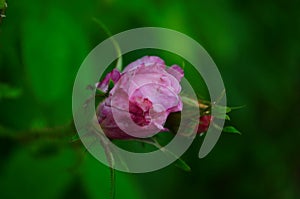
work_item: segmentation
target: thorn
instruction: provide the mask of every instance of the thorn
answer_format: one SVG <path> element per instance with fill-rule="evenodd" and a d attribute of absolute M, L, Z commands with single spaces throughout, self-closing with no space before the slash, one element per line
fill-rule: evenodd
<path fill-rule="evenodd" d="M 5 18 L 7 16 L 3 14 L 0 15 L 1 18 Z"/>
<path fill-rule="evenodd" d="M 5 1 L 4 5 L 6 9 L 8 6 L 8 5 Z"/>

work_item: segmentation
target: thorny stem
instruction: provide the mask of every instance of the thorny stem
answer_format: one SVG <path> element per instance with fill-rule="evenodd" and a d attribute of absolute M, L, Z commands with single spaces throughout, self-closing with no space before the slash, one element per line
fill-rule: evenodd
<path fill-rule="evenodd" d="M 0 127 L 0 138 L 6 138 L 14 140 L 21 143 L 26 143 L 35 141 L 41 139 L 55 139 L 70 138 L 75 134 L 75 130 L 73 122 L 70 122 L 65 125 L 53 127 L 53 128 L 32 129 L 23 131 L 18 131 L 14 130 L 1 126 Z"/>
<path fill-rule="evenodd" d="M 115 165 L 115 161 L 112 153 L 108 143 L 106 141 L 103 135 L 99 135 L 101 145 L 102 145 L 105 151 L 106 157 L 108 162 L 110 166 L 109 165 L 110 171 L 110 189 L 110 198 L 113 199 L 115 198 L 115 178 L 116 180 L 114 165 Z"/>

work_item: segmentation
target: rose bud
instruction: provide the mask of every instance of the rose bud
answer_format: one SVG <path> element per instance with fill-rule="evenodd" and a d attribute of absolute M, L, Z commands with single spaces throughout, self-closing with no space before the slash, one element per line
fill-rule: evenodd
<path fill-rule="evenodd" d="M 201 135 L 202 134 L 207 131 L 211 121 L 213 120 L 213 117 L 210 115 L 204 115 L 200 117 L 199 121 L 198 130 L 197 128 L 197 133 Z"/>
<path fill-rule="evenodd" d="M 113 139 L 128 139 L 136 137 L 148 137 L 167 130 L 164 126 L 166 120 L 170 113 L 182 111 L 182 102 L 179 94 L 181 90 L 180 81 L 184 74 L 182 69 L 177 64 L 170 67 L 166 67 L 165 63 L 161 58 L 154 56 L 146 56 L 128 65 L 121 74 L 115 69 L 105 77 L 103 81 L 98 84 L 98 88 L 103 91 L 107 90 L 109 82 L 113 80 L 114 84 L 112 89 L 109 93 L 109 97 L 97 106 L 97 115 L 98 121 L 103 131 L 108 138 Z M 138 133 L 133 136 L 132 132 Z M 123 130 L 126 126 L 126 131 Z"/>

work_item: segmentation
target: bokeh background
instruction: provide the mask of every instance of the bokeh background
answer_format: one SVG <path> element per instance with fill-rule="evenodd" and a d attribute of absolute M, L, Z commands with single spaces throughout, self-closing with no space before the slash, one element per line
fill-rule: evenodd
<path fill-rule="evenodd" d="M 159 171 L 143 174 L 129 174 L 116 172 L 116 198 L 126 199 L 205 198 L 251 198 L 294 199 L 300 198 L 299 120 L 300 48 L 299 37 L 300 33 L 299 0 L 278 1 L 231 0 L 191 1 L 135 0 L 130 1 L 116 0 L 69 0 L 63 1 L 9 0 L 5 18 L 0 25 L 0 158 L 0 199 L 26 198 L 35 199 L 43 198 L 48 199 L 81 198 L 94 199 L 109 198 L 110 184 L 109 170 L 86 152 L 80 143 L 71 143 L 69 138 L 59 135 L 64 130 L 58 127 L 57 134 L 51 136 L 51 129 L 64 125 L 72 120 L 71 103 L 72 85 L 79 66 L 90 51 L 108 36 L 91 18 L 95 17 L 102 21 L 113 34 L 129 29 L 146 26 L 155 26 L 169 28 L 185 33 L 202 44 L 217 64 L 222 75 L 227 91 L 228 104 L 232 106 L 247 105 L 242 109 L 231 113 L 231 123 L 241 131 L 242 135 L 223 134 L 212 152 L 204 159 L 196 158 L 202 139 L 197 140 L 183 157 L 193 170 L 187 173 L 171 165 Z"/>

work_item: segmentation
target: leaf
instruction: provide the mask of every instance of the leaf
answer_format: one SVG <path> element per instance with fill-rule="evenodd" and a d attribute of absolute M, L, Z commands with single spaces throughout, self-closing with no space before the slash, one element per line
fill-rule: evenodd
<path fill-rule="evenodd" d="M 213 106 L 216 112 L 219 113 L 225 113 L 223 112 L 227 113 L 231 112 L 232 109 L 231 108 L 226 106 L 215 105 Z"/>
<path fill-rule="evenodd" d="M 183 160 L 180 158 L 178 159 L 174 162 L 175 166 L 187 172 L 190 172 L 191 170 L 190 166 Z"/>
<path fill-rule="evenodd" d="M 233 110 L 229 107 L 226 107 L 225 111 L 226 109 L 226 113 L 232 112 L 230 111 Z"/>
<path fill-rule="evenodd" d="M 227 126 L 223 128 L 223 132 L 229 133 L 240 134 L 241 136 L 241 132 L 236 129 L 235 127 L 231 126 Z"/>
<path fill-rule="evenodd" d="M 182 68 L 184 70 L 186 65 L 184 61 L 182 61 L 181 69 Z"/>
<path fill-rule="evenodd" d="M 13 99 L 17 98 L 22 94 L 22 90 L 21 89 L 12 87 L 6 84 L 0 83 L 0 100 L 3 99 Z"/>
<path fill-rule="evenodd" d="M 91 97 L 91 98 L 87 100 L 86 104 L 89 103 L 90 103 L 92 97 L 95 97 L 95 104 L 99 104 L 100 103 L 106 99 L 108 97 L 106 93 L 100 93 L 96 94 L 96 95 Z"/>
<path fill-rule="evenodd" d="M 213 116 L 216 118 L 221 119 L 230 120 L 229 114 L 228 116 L 227 114 L 225 115 L 217 114 Z"/>
<path fill-rule="evenodd" d="M 80 138 L 78 134 L 77 133 L 71 137 L 70 141 L 72 142 L 76 142 L 80 140 Z"/>
<path fill-rule="evenodd" d="M 246 107 L 246 105 L 243 105 L 239 106 L 231 107 L 230 106 L 231 110 L 236 110 L 241 109 Z"/>
<path fill-rule="evenodd" d="M 229 115 L 226 114 L 225 118 L 226 120 L 230 120 L 230 119 Z"/>
<path fill-rule="evenodd" d="M 110 78 L 108 88 L 108 92 L 114 87 L 114 83 Z"/>

